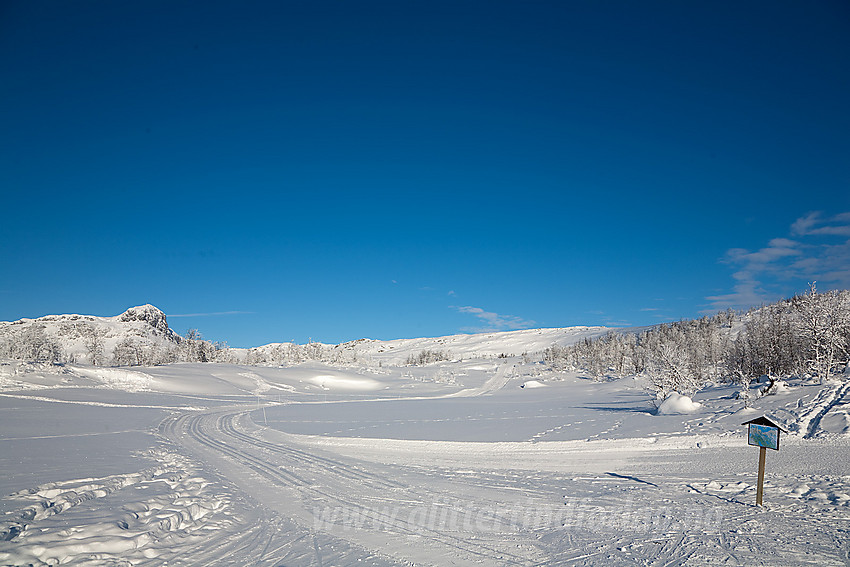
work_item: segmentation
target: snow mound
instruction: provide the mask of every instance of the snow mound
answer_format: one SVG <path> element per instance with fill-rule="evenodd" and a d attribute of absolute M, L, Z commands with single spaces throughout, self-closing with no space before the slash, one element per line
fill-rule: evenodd
<path fill-rule="evenodd" d="M 368 378 L 349 376 L 321 375 L 311 378 L 310 382 L 317 385 L 326 390 L 374 390 L 378 389 L 383 385 L 379 381 Z"/>
<path fill-rule="evenodd" d="M 822 430 L 830 433 L 842 435 L 850 435 L 850 411 L 833 410 L 831 413 L 823 417 L 819 425 Z"/>
<path fill-rule="evenodd" d="M 690 397 L 682 395 L 674 391 L 662 402 L 657 411 L 657 415 L 665 415 L 688 414 L 696 412 L 701 406 L 701 404 L 693 401 Z"/>
<path fill-rule="evenodd" d="M 738 416 L 744 418 L 746 418 L 753 414 L 759 413 L 757 409 L 750 407 L 745 407 L 732 414 L 733 415 Z"/>
<path fill-rule="evenodd" d="M 543 383 L 536 380 L 530 380 L 525 382 L 519 387 L 524 388 L 538 388 L 545 387 L 547 386 Z"/>
<path fill-rule="evenodd" d="M 785 394 L 789 393 L 791 390 L 785 381 L 780 380 L 776 380 L 770 388 L 766 391 L 764 395 L 768 395 Z"/>
<path fill-rule="evenodd" d="M 93 379 L 98 382 L 104 387 L 108 388 L 124 390 L 130 392 L 148 391 L 153 380 L 151 376 L 142 372 L 113 368 L 86 368 L 80 367 L 72 369 L 75 373 Z"/>

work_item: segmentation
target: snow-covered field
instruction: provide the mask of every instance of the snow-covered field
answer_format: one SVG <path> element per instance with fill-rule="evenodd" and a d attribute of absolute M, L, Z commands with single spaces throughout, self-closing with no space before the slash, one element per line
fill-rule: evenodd
<path fill-rule="evenodd" d="M 336 367 L 314 362 L 279 368 L 197 363 L 144 368 L 51 367 L 4 363 L 0 372 L 0 565 L 556 565 L 850 565 L 850 376 L 824 385 L 796 381 L 754 402 L 755 410 L 743 410 L 732 386 L 709 386 L 674 412 L 657 416 L 639 380 L 596 382 L 570 374 L 553 374 L 517 355 L 506 358 L 483 357 L 416 367 L 375 365 Z M 754 506 L 758 449 L 747 445 L 743 422 L 766 413 L 787 427 L 778 452 L 768 451 L 764 508 Z M 423 346 L 396 345 L 412 353 Z"/>

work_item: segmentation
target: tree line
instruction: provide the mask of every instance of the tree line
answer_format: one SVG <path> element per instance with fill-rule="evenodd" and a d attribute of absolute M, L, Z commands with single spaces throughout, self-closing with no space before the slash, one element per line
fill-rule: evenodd
<path fill-rule="evenodd" d="M 554 345 L 544 350 L 543 361 L 556 371 L 571 370 L 585 373 L 595 379 L 641 375 L 646 377 L 651 391 L 659 401 L 674 391 L 689 396 L 710 381 L 734 381 L 746 389 L 753 380 L 766 376 L 772 385 L 777 378 L 806 377 L 821 382 L 828 380 L 845 369 L 850 358 L 850 290 L 819 293 L 813 283 L 807 293 L 741 313 L 729 310 L 694 320 L 684 320 L 636 331 L 614 331 L 595 339 L 588 339 L 567 347 Z"/>
<path fill-rule="evenodd" d="M 226 343 L 206 340 L 196 329 L 189 329 L 183 337 L 174 334 L 166 338 L 137 333 L 124 336 L 116 342 L 108 337 L 106 331 L 90 321 L 63 322 L 52 334 L 45 323 L 34 321 L 27 324 L 14 324 L 5 328 L 0 335 L 0 357 L 39 363 L 56 364 L 89 364 L 95 366 L 153 366 L 181 362 L 213 362 L 238 364 L 279 366 L 311 361 L 342 364 L 359 362 L 354 345 L 326 345 L 310 341 L 304 345 L 289 343 L 276 344 L 242 350 L 229 348 Z"/>
<path fill-rule="evenodd" d="M 226 344 L 204 340 L 196 330 L 190 328 L 185 337 L 176 336 L 176 340 L 156 340 L 142 334 L 125 336 L 110 349 L 106 348 L 107 338 L 106 332 L 95 325 L 84 322 L 65 324 L 59 328 L 58 337 L 48 333 L 44 323 L 35 322 L 28 325 L 7 328 L 0 338 L 0 357 L 39 363 L 56 364 L 90 364 L 94 366 L 151 366 L 179 362 L 236 362 Z M 64 349 L 60 340 L 63 336 L 73 343 L 82 342 L 82 348 Z"/>

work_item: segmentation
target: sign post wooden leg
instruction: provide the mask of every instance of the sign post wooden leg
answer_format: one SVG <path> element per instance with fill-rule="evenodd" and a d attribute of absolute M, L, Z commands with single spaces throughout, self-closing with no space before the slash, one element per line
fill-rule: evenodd
<path fill-rule="evenodd" d="M 766 447 L 760 447 L 757 493 L 756 500 L 756 506 L 762 506 L 763 496 L 763 489 L 765 469 L 766 453 Z"/>
<path fill-rule="evenodd" d="M 760 447 L 758 478 L 756 505 L 763 506 L 763 495 L 766 453 L 767 448 L 778 451 L 779 445 L 780 431 L 787 431 L 763 415 L 762 417 L 751 420 L 742 425 L 748 425 L 748 444 Z"/>

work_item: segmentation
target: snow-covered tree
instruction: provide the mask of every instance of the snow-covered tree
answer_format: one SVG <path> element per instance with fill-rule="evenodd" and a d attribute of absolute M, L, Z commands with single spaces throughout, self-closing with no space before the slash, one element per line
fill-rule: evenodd
<path fill-rule="evenodd" d="M 58 342 L 46 333 L 43 325 L 35 324 L 22 329 L 11 336 L 5 348 L 6 356 L 16 359 L 36 362 L 49 363 L 59 362 L 62 358 L 62 350 Z"/>
<path fill-rule="evenodd" d="M 104 342 L 103 331 L 92 328 L 86 333 L 84 341 L 86 349 L 88 355 L 89 363 L 95 366 L 100 366 L 105 363 L 104 356 Z"/>
<path fill-rule="evenodd" d="M 127 337 L 118 342 L 115 346 L 112 353 L 113 359 L 113 363 L 118 366 L 138 366 L 143 364 L 143 358 L 141 346 L 132 338 Z"/>
<path fill-rule="evenodd" d="M 687 352 L 675 345 L 664 343 L 654 352 L 644 373 L 648 382 L 648 387 L 656 401 L 662 401 L 674 392 L 690 397 L 703 386 L 703 382 L 693 372 L 690 366 Z"/>
<path fill-rule="evenodd" d="M 806 359 L 809 372 L 821 382 L 829 380 L 838 365 L 846 365 L 848 344 L 847 328 L 849 318 L 847 301 L 840 292 L 817 293 L 816 284 L 812 283 L 809 291 L 801 300 L 800 308 L 799 331 L 805 342 Z"/>

